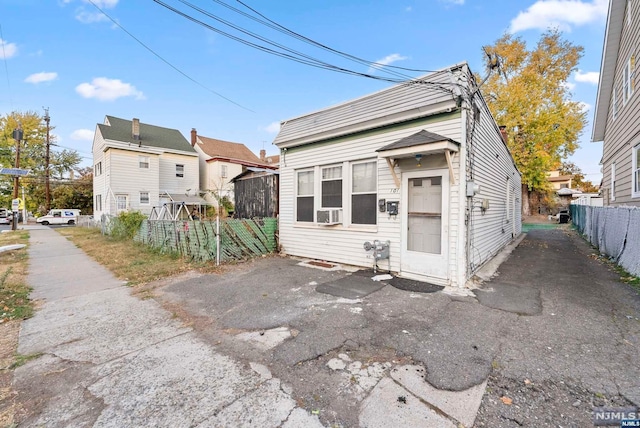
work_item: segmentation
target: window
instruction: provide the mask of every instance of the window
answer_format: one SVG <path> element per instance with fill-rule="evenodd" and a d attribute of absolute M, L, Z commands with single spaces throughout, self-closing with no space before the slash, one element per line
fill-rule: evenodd
<path fill-rule="evenodd" d="M 377 164 L 374 160 L 373 162 L 357 163 L 352 165 L 351 208 L 351 224 L 376 224 L 377 214 Z"/>
<path fill-rule="evenodd" d="M 149 205 L 150 203 L 149 192 L 140 192 L 140 204 L 143 205 Z"/>
<path fill-rule="evenodd" d="M 569 187 L 567 183 L 561 183 L 560 186 L 561 189 L 564 189 Z"/>
<path fill-rule="evenodd" d="M 635 198 L 640 198 L 640 144 L 639 144 L 632 148 L 633 163 L 632 161 L 632 186 L 633 191 L 631 196 Z"/>
<path fill-rule="evenodd" d="M 61 215 L 61 211 L 54 211 L 53 213 L 53 217 L 61 217 L 62 213 Z"/>
<path fill-rule="evenodd" d="M 149 169 L 150 164 L 149 161 L 149 157 L 147 156 L 139 156 L 139 168 L 142 169 Z"/>
<path fill-rule="evenodd" d="M 183 176 L 184 178 L 184 164 L 176 164 L 176 177 L 182 178 Z"/>
<path fill-rule="evenodd" d="M 631 14 L 632 2 L 631 0 L 627 0 L 626 8 L 626 12 L 627 24 L 629 27 L 631 24 Z"/>
<path fill-rule="evenodd" d="M 614 84 L 614 86 L 612 96 L 612 108 L 611 106 L 612 114 L 612 119 L 615 120 L 617 116 L 617 97 L 618 99 L 617 93 L 617 89 Z"/>
<path fill-rule="evenodd" d="M 633 75 L 634 57 L 630 57 L 625 66 L 623 70 L 623 86 L 622 90 L 623 94 L 623 101 L 625 105 L 632 95 L 634 90 L 633 85 Z"/>
<path fill-rule="evenodd" d="M 615 162 L 611 164 L 611 174 L 610 195 L 610 199 L 611 201 L 615 201 L 615 195 L 616 173 L 615 166 L 616 168 Z"/>
<path fill-rule="evenodd" d="M 314 222 L 314 170 L 297 171 L 297 182 L 296 205 L 296 221 L 305 222 Z"/>
<path fill-rule="evenodd" d="M 95 195 L 95 211 L 102 211 L 102 199 L 101 195 Z"/>
<path fill-rule="evenodd" d="M 322 168 L 321 203 L 323 208 L 342 208 L 342 166 L 334 166 L 332 167 L 326 167 Z"/>
<path fill-rule="evenodd" d="M 123 211 L 127 210 L 128 206 L 128 199 L 127 195 L 116 195 L 116 207 L 117 211 Z"/>
<path fill-rule="evenodd" d="M 220 165 L 220 168 L 221 178 L 226 178 L 227 176 L 227 165 Z"/>
<path fill-rule="evenodd" d="M 102 166 L 101 162 L 99 162 L 95 164 L 94 169 L 94 176 L 100 176 L 102 173 Z"/>

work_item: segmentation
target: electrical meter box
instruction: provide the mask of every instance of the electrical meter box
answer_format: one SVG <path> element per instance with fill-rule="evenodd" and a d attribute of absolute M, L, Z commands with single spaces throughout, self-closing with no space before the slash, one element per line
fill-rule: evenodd
<path fill-rule="evenodd" d="M 399 201 L 387 201 L 387 211 L 389 215 L 398 215 L 398 211 Z"/>

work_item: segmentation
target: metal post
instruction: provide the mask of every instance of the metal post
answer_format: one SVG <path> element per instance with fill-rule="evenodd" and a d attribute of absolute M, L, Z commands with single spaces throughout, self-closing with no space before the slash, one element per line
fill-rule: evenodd
<path fill-rule="evenodd" d="M 18 169 L 20 165 L 20 142 L 23 138 L 23 131 L 19 123 L 17 130 L 16 128 L 13 132 L 13 137 L 16 142 L 16 149 L 15 168 Z M 15 174 L 14 179 L 13 199 L 18 199 L 19 176 Z M 17 211 L 13 211 L 12 230 L 17 230 L 17 226 L 18 218 Z"/>
<path fill-rule="evenodd" d="M 26 224 L 28 219 L 27 214 L 26 204 L 25 189 L 23 185 L 22 187 L 22 192 L 23 210 L 23 225 Z"/>
<path fill-rule="evenodd" d="M 45 210 L 47 213 L 51 209 L 50 196 L 50 118 L 48 108 L 45 111 L 45 116 L 44 118 L 47 126 L 46 133 L 46 143 L 45 166 Z"/>
<path fill-rule="evenodd" d="M 220 242 L 221 244 L 220 235 L 220 218 L 219 213 L 216 218 L 216 265 L 220 265 Z"/>

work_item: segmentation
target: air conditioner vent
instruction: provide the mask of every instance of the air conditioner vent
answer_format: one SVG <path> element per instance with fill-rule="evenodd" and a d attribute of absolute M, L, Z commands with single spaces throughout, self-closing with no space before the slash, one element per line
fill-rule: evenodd
<path fill-rule="evenodd" d="M 330 209 L 321 209 L 317 210 L 317 223 L 321 225 L 333 225 L 342 223 L 342 208 L 332 208 Z"/>

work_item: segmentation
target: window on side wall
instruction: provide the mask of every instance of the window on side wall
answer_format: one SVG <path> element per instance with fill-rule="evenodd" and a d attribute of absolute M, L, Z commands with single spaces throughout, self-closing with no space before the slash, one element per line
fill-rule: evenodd
<path fill-rule="evenodd" d="M 623 101 L 625 105 L 632 96 L 634 91 L 633 82 L 634 57 L 632 55 L 628 60 L 623 70 L 623 85 L 622 89 L 623 95 Z"/>
<path fill-rule="evenodd" d="M 640 144 L 639 144 L 632 148 L 632 157 L 633 155 L 632 164 L 632 187 L 633 191 L 631 196 L 635 198 L 640 198 Z"/>
<path fill-rule="evenodd" d="M 321 200 L 322 208 L 342 208 L 342 166 L 330 166 L 321 168 L 322 177 L 321 192 Z"/>
<path fill-rule="evenodd" d="M 140 192 L 140 204 L 143 205 L 149 205 L 150 203 L 149 192 Z"/>
<path fill-rule="evenodd" d="M 614 161 L 611 165 L 611 173 L 610 194 L 610 199 L 611 201 L 615 201 L 616 180 L 616 165 Z"/>
<path fill-rule="evenodd" d="M 314 222 L 314 170 L 303 170 L 301 171 L 297 171 L 296 176 L 296 221 L 301 222 Z"/>
<path fill-rule="evenodd" d="M 227 165 L 220 165 L 220 172 L 221 178 L 227 178 L 227 173 L 228 175 L 227 169 Z"/>
<path fill-rule="evenodd" d="M 351 191 L 351 224 L 375 225 L 377 217 L 377 161 L 365 162 L 352 164 Z"/>
<path fill-rule="evenodd" d="M 149 156 L 139 156 L 139 168 L 142 169 L 149 169 L 150 165 L 149 158 Z"/>
<path fill-rule="evenodd" d="M 101 195 L 96 195 L 95 198 L 95 210 L 98 211 L 102 211 L 102 199 Z"/>
<path fill-rule="evenodd" d="M 95 164 L 94 170 L 94 174 L 96 177 L 101 175 L 102 173 L 102 166 L 101 162 L 99 162 Z"/>
<path fill-rule="evenodd" d="M 184 176 L 184 164 L 176 164 L 176 177 L 181 178 L 185 177 Z"/>
<path fill-rule="evenodd" d="M 612 96 L 612 104 L 611 108 L 612 114 L 612 119 L 615 120 L 617 116 L 617 97 L 618 99 L 617 93 L 617 89 L 614 85 Z"/>

